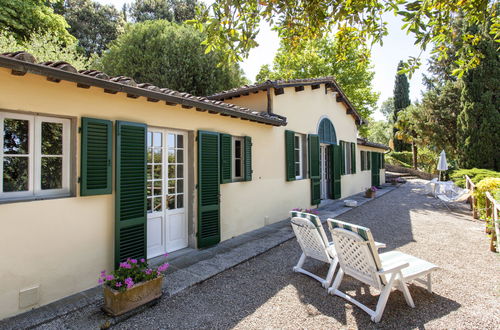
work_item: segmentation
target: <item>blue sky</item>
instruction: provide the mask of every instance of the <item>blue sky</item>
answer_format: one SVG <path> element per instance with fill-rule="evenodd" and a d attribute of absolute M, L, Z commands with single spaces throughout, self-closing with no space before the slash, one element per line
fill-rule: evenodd
<path fill-rule="evenodd" d="M 397 65 L 400 60 L 405 60 L 410 56 L 418 56 L 420 49 L 413 44 L 415 40 L 412 35 L 407 35 L 401 29 L 402 23 L 400 19 L 391 15 L 386 15 L 385 18 L 389 24 L 389 35 L 384 38 L 383 46 L 377 45 L 372 48 L 372 60 L 375 73 L 375 77 L 373 83 L 373 89 L 380 93 L 379 104 L 389 97 L 392 96 Z M 241 65 L 248 79 L 253 81 L 260 68 L 264 64 L 271 64 L 275 53 L 279 45 L 279 39 L 276 32 L 272 31 L 269 26 L 262 26 L 257 39 L 259 46 L 251 51 L 249 56 Z M 410 81 L 410 97 L 412 101 L 420 99 L 421 92 L 425 89 L 422 83 L 422 75 L 425 71 L 428 54 L 424 53 L 421 57 L 423 65 L 421 69 L 414 73 Z M 121 8 L 123 4 L 131 2 L 130 0 L 97 0 L 98 2 L 108 4 L 114 4 L 117 8 Z M 381 119 L 384 117 L 378 112 L 374 114 L 375 119 Z M 207 3 L 213 2 L 210 0 L 202 0 Z"/>

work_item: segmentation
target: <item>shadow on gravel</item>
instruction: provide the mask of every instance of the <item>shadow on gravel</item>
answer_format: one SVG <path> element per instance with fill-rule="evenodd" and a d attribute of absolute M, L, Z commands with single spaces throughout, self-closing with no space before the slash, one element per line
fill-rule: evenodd
<path fill-rule="evenodd" d="M 320 284 L 300 274 L 291 277 L 291 283 L 300 294 L 301 303 L 310 311 L 310 316 L 322 315 L 333 318 L 341 324 L 350 328 L 354 325 L 360 329 L 376 329 L 380 328 L 397 329 L 414 328 L 425 329 L 428 322 L 442 317 L 460 308 L 461 304 L 435 293 L 429 293 L 424 287 L 414 284 L 409 284 L 409 289 L 415 303 L 415 309 L 407 305 L 403 295 L 400 291 L 394 289 L 391 293 L 380 324 L 371 322 L 369 315 L 356 306 L 337 296 L 327 294 L 326 290 L 321 288 Z M 379 295 L 378 291 L 346 275 L 339 288 L 370 308 L 375 310 Z M 315 272 L 326 275 L 327 267 L 318 262 L 314 261 L 305 266 Z M 313 282 L 318 288 L 311 288 L 309 284 L 305 285 L 305 281 Z M 347 314 L 350 310 L 350 320 Z"/>
<path fill-rule="evenodd" d="M 399 291 L 393 290 L 389 298 L 381 323 L 375 325 L 364 311 L 339 297 L 330 295 L 318 282 L 302 274 L 292 272 L 292 268 L 298 260 L 301 250 L 294 238 L 261 255 L 224 272 L 204 282 L 190 288 L 169 299 L 163 299 L 154 307 L 118 325 L 117 328 L 172 328 L 176 329 L 289 328 L 416 328 L 423 329 L 430 321 L 438 319 L 459 309 L 461 305 L 455 301 L 435 293 L 429 293 L 420 285 L 410 285 L 410 291 L 417 306 L 413 309 L 407 306 L 404 297 Z M 401 188 L 338 217 L 341 220 L 360 224 L 371 228 L 376 240 L 387 243 L 387 250 L 392 250 L 416 241 L 415 237 L 423 238 L 413 233 L 411 218 L 411 212 L 431 212 L 440 207 L 433 198 L 417 192 L 409 192 L 419 187 L 410 185 L 405 188 Z M 378 298 L 378 292 L 363 285 L 346 275 L 340 289 L 354 296 L 367 305 L 374 308 Z M 322 276 L 326 275 L 327 269 L 326 264 L 309 259 L 303 267 Z"/>

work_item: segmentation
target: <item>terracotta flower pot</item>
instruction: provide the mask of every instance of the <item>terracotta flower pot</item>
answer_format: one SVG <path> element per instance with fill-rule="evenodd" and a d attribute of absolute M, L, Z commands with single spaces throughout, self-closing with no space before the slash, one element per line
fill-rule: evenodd
<path fill-rule="evenodd" d="M 369 198 L 373 198 L 375 197 L 375 193 L 377 192 L 371 190 L 367 190 L 365 193 L 365 197 Z"/>
<path fill-rule="evenodd" d="M 107 313 L 113 316 L 121 315 L 153 300 L 160 298 L 162 294 L 162 288 L 163 276 L 161 276 L 149 281 L 140 283 L 123 292 L 114 290 L 107 286 L 104 286 L 104 305 L 102 309 Z"/>

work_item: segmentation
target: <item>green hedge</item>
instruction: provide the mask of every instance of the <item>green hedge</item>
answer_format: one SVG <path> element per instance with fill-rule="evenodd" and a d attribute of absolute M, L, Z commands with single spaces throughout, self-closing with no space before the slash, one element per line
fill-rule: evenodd
<path fill-rule="evenodd" d="M 429 173 L 435 173 L 437 165 L 438 157 L 435 153 L 427 149 L 419 149 L 417 153 L 417 166 L 419 170 Z M 393 151 L 386 156 L 386 163 L 393 165 L 398 165 L 409 168 L 412 168 L 413 160 L 413 155 L 411 151 L 395 152 Z"/>
<path fill-rule="evenodd" d="M 486 178 L 500 178 L 500 172 L 484 169 L 473 168 L 471 169 L 460 169 L 454 171 L 449 175 L 451 180 L 455 182 L 455 184 L 463 188 L 465 187 L 465 180 L 464 175 L 468 175 L 474 184 L 478 184 L 482 180 Z"/>

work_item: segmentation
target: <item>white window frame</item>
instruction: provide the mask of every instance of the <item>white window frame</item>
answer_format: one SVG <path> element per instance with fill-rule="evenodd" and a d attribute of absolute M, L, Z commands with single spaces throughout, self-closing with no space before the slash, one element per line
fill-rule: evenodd
<path fill-rule="evenodd" d="M 245 142 L 243 137 L 234 137 L 233 135 L 232 140 L 232 153 L 231 157 L 232 169 L 232 180 L 235 181 L 242 181 L 244 178 L 244 154 Z M 241 176 L 236 176 L 236 141 L 240 141 L 240 172 Z"/>
<path fill-rule="evenodd" d="M 345 175 L 352 174 L 351 161 L 351 143 L 347 142 L 344 142 L 344 155 L 345 165 L 344 163 L 345 169 Z"/>
<path fill-rule="evenodd" d="M 300 134 L 294 134 L 294 169 L 296 181 L 304 178 L 304 173 L 303 166 L 304 168 L 303 156 L 304 142 L 303 144 L 304 137 Z M 299 160 L 295 159 L 295 152 L 299 150 Z M 298 163 L 299 165 L 299 175 L 297 175 L 296 166 Z M 296 141 L 298 140 L 299 141 L 298 146 L 296 142 Z"/>
<path fill-rule="evenodd" d="M 70 195 L 71 159 L 71 123 L 70 119 L 56 117 L 42 116 L 24 114 L 5 112 L 0 112 L 0 129 L 2 133 L 0 135 L 0 202 L 14 200 L 29 199 L 39 197 L 65 197 Z M 3 192 L 3 167 L 4 157 L 10 155 L 4 155 L 3 151 L 4 139 L 4 118 L 15 119 L 28 120 L 28 150 L 29 154 L 26 156 L 29 160 L 28 175 L 28 190 L 17 192 Z M 42 161 L 41 146 L 41 122 L 60 123 L 63 125 L 63 133 L 62 174 L 62 187 L 59 189 L 41 189 L 41 165 Z M 42 156 L 46 158 L 51 156 Z"/>

